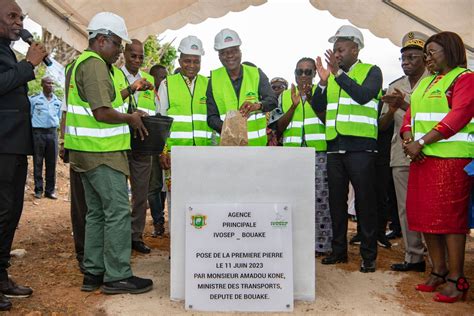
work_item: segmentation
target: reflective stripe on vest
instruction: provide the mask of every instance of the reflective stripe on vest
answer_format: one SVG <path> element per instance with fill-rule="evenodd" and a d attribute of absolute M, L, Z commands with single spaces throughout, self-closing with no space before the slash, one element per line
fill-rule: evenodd
<path fill-rule="evenodd" d="M 303 104 L 301 99 L 299 104 L 295 109 L 294 114 L 290 123 L 287 127 L 283 134 L 283 146 L 301 147 L 305 140 L 306 146 L 315 148 L 319 152 L 326 151 L 327 148 L 325 138 L 325 126 L 316 115 L 307 99 Z M 282 108 L 285 113 L 288 112 L 292 105 L 291 90 L 287 89 L 282 94 Z M 317 86 L 313 86 L 313 95 Z M 303 138 L 303 132 L 304 134 L 304 141 Z"/>
<path fill-rule="evenodd" d="M 195 80 L 193 94 L 190 93 L 189 88 L 181 74 L 167 75 L 167 84 L 169 104 L 169 108 L 167 114 L 174 119 L 171 129 L 170 136 L 167 141 L 168 149 L 170 149 L 174 146 L 208 146 L 212 144 L 212 131 L 207 124 L 207 117 L 206 94 L 208 79 L 198 74 Z"/>
<path fill-rule="evenodd" d="M 381 92 L 379 92 L 377 97 L 362 105 L 353 100 L 337 83 L 334 76 L 331 74 L 328 81 L 327 90 L 326 132 L 326 140 L 334 140 L 338 134 L 343 135 L 377 139 L 378 98 L 380 98 Z M 357 63 L 347 75 L 359 85 L 362 85 L 370 70 L 373 66 L 369 64 Z"/>
<path fill-rule="evenodd" d="M 77 67 L 83 62 L 89 58 L 96 58 L 106 63 L 97 53 L 90 51 L 84 51 L 78 58 L 71 73 L 71 77 L 70 84 L 68 88 L 68 111 L 66 115 L 65 142 L 65 148 L 81 151 L 92 152 L 108 152 L 126 150 L 130 149 L 130 131 L 127 124 L 110 124 L 97 121 L 94 117 L 88 102 L 81 99 L 79 95 L 75 78 Z M 121 77 L 116 75 L 121 72 L 117 67 L 112 67 L 111 78 L 115 91 L 115 98 L 111 103 L 113 109 L 122 113 L 126 113 L 127 105 L 123 103 L 120 92 L 120 86 L 123 82 L 117 82 Z"/>
<path fill-rule="evenodd" d="M 446 92 L 459 76 L 468 70 L 464 68 L 456 67 L 444 76 L 430 88 L 430 84 L 436 79 L 436 75 L 424 78 L 413 93 L 411 99 L 412 132 L 415 140 L 418 140 L 432 130 L 450 111 L 448 101 L 446 96 Z M 474 119 L 470 118 L 472 120 L 457 133 L 448 139 L 443 139 L 432 144 L 426 144 L 422 150 L 425 155 L 446 158 L 474 158 Z"/>
<path fill-rule="evenodd" d="M 238 110 L 246 100 L 253 103 L 258 102 L 258 90 L 260 78 L 258 68 L 246 65 L 242 65 L 243 77 L 241 85 L 239 98 L 236 94 L 230 78 L 225 68 L 223 67 L 211 72 L 211 82 L 213 95 L 220 114 L 221 119 L 224 121 L 227 112 L 231 110 Z M 267 123 L 266 117 L 264 113 L 253 113 L 247 120 L 248 146 L 266 146 L 267 142 L 267 135 L 266 131 Z"/>

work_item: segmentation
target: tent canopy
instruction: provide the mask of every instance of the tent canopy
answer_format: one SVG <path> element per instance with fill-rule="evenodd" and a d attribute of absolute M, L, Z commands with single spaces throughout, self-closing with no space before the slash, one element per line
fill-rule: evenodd
<path fill-rule="evenodd" d="M 335 17 L 348 20 L 355 26 L 368 29 L 375 35 L 382 38 L 389 38 L 395 45 L 400 46 L 403 35 L 411 31 L 420 31 L 428 35 L 443 31 L 454 31 L 462 37 L 469 51 L 473 52 L 474 43 L 473 39 L 474 19 L 474 0 L 432 0 L 428 1 L 424 0 L 360 0 L 351 2 L 346 0 L 310 0 L 311 5 L 320 10 L 327 10 Z"/>
<path fill-rule="evenodd" d="M 178 29 L 189 23 L 197 24 L 210 17 L 220 17 L 231 11 L 243 11 L 251 5 L 262 5 L 266 0 L 163 0 L 144 1 L 122 0 L 93 1 L 88 0 L 17 0 L 20 6 L 29 17 L 53 34 L 80 51 L 87 47 L 87 37 L 86 28 L 91 18 L 97 13 L 103 11 L 111 11 L 125 18 L 130 37 L 145 40 L 150 34 L 158 34 L 168 29 Z"/>
<path fill-rule="evenodd" d="M 241 11 L 252 5 L 266 4 L 266 0 L 158 0 L 142 2 L 131 0 L 109 0 L 105 1 L 77 0 L 17 0 L 24 11 L 35 21 L 55 35 L 78 50 L 83 50 L 87 45 L 86 27 L 90 19 L 97 13 L 101 11 L 110 11 L 124 17 L 131 37 L 143 40 L 150 34 L 158 34 L 168 29 L 177 29 L 189 23 L 196 24 L 210 17 L 220 17 L 231 11 Z M 474 1 L 470 0 L 351 0 L 308 0 L 314 7 L 320 10 L 327 10 L 335 17 L 349 20 L 353 24 L 359 27 L 368 29 L 376 36 L 389 39 L 396 45 L 401 46 L 401 37 L 409 31 L 417 30 L 430 35 L 443 30 L 449 30 L 457 33 L 464 39 L 470 60 L 474 60 L 474 42 L 473 38 L 474 20 Z"/>

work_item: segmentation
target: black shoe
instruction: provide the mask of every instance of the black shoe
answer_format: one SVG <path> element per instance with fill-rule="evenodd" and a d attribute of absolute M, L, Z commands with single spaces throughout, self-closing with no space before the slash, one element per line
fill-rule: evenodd
<path fill-rule="evenodd" d="M 36 193 L 34 193 L 34 197 L 37 199 L 41 199 L 42 197 L 42 193 L 38 192 Z"/>
<path fill-rule="evenodd" d="M 426 264 L 424 260 L 420 262 L 416 263 L 406 263 L 408 262 L 400 263 L 396 263 L 391 265 L 391 270 L 404 272 L 408 271 L 425 272 L 426 268 Z"/>
<path fill-rule="evenodd" d="M 8 298 L 2 294 L 0 292 L 0 311 L 7 311 L 11 309 L 12 305 L 12 304 Z"/>
<path fill-rule="evenodd" d="M 154 226 L 154 230 L 152 234 L 153 239 L 154 238 L 161 237 L 164 235 L 165 229 L 163 224 L 155 224 Z"/>
<path fill-rule="evenodd" d="M 107 294 L 124 294 L 128 293 L 133 294 L 137 294 L 144 293 L 150 291 L 153 287 L 153 280 L 141 278 L 134 276 L 126 279 L 112 282 L 105 282 L 102 288 L 102 293 Z"/>
<path fill-rule="evenodd" d="M 349 244 L 352 245 L 360 245 L 361 243 L 361 239 L 359 235 L 360 234 L 357 234 L 355 235 L 350 239 Z"/>
<path fill-rule="evenodd" d="M 55 193 L 45 193 L 45 197 L 51 199 L 55 200 L 58 199 L 58 198 Z"/>
<path fill-rule="evenodd" d="M 9 298 L 26 298 L 32 295 L 33 291 L 31 288 L 24 286 L 17 285 L 11 278 L 8 278 L 8 281 L 1 281 L 0 284 L 0 293 Z"/>
<path fill-rule="evenodd" d="M 377 240 L 378 245 L 384 248 L 388 248 L 387 249 L 391 248 L 392 245 L 390 241 L 384 236 L 380 236 Z"/>
<path fill-rule="evenodd" d="M 365 273 L 371 273 L 376 271 L 376 265 L 375 260 L 373 261 L 366 261 L 364 259 L 361 263 L 360 270 L 360 272 Z"/>
<path fill-rule="evenodd" d="M 141 253 L 147 254 L 151 252 L 151 249 L 142 241 L 132 241 L 132 249 Z"/>
<path fill-rule="evenodd" d="M 84 272 L 83 284 L 81 288 L 81 291 L 88 292 L 92 292 L 98 289 L 103 283 L 103 275 L 94 275 L 86 272 L 85 274 Z"/>
<path fill-rule="evenodd" d="M 78 265 L 79 269 L 82 274 L 86 274 L 86 271 L 82 261 L 83 260 L 79 261 L 78 260 Z"/>
<path fill-rule="evenodd" d="M 391 231 L 393 230 L 386 232 L 385 237 L 390 240 L 402 237 L 402 236 L 401 232 L 397 231 Z"/>
<path fill-rule="evenodd" d="M 326 257 L 321 260 L 321 263 L 326 265 L 330 265 L 338 263 L 346 263 L 348 262 L 348 258 L 347 255 L 338 255 L 332 254 Z"/>

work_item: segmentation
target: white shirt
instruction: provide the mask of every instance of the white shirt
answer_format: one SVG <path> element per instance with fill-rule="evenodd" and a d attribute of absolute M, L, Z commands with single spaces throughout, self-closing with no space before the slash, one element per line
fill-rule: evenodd
<path fill-rule="evenodd" d="M 158 96 L 156 112 L 159 113 L 164 116 L 167 116 L 167 111 L 169 108 L 168 90 L 167 83 L 167 79 L 164 79 L 160 84 L 158 91 Z M 193 80 L 192 79 L 189 83 L 189 79 L 185 76 L 183 74 L 183 77 L 188 86 L 190 92 L 192 97 L 194 91 L 194 87 L 197 75 Z"/>
<path fill-rule="evenodd" d="M 141 79 L 140 71 L 138 71 L 136 75 L 131 74 L 124 65 L 121 68 L 121 69 L 124 73 L 130 85 L 134 83 L 136 80 Z M 138 103 L 138 93 L 136 93 L 133 95 L 136 103 Z"/>

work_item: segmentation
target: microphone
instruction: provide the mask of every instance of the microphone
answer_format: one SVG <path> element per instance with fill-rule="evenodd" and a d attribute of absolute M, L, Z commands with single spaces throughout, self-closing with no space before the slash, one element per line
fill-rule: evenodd
<path fill-rule="evenodd" d="M 20 29 L 20 36 L 22 40 L 30 45 L 33 43 L 34 39 L 33 40 L 33 35 L 27 30 L 26 29 L 22 29 L 21 31 Z M 43 58 L 43 61 L 48 67 L 52 65 L 52 61 L 50 60 L 48 56 L 47 56 Z"/>

